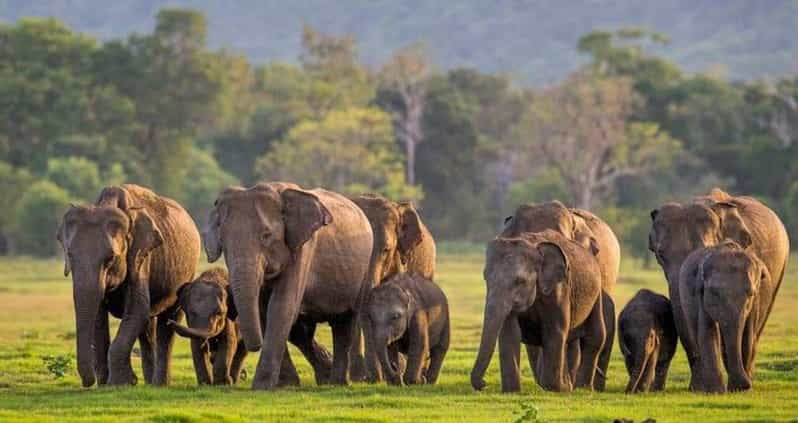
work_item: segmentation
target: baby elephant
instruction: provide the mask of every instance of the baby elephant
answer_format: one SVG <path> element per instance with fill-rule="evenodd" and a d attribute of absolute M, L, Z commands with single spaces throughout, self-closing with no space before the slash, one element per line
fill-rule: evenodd
<path fill-rule="evenodd" d="M 364 330 L 367 340 L 368 354 L 378 360 L 388 382 L 395 385 L 427 383 L 432 384 L 436 383 L 444 357 L 449 347 L 450 331 L 448 304 L 445 294 L 435 283 L 419 275 L 413 274 L 398 274 L 372 290 L 362 316 Z M 407 356 L 407 364 L 403 376 L 393 363 L 398 363 L 397 351 Z"/>
<path fill-rule="evenodd" d="M 677 335 L 670 301 L 665 297 L 643 288 L 634 296 L 622 311 L 619 318 L 619 343 L 630 378 L 626 388 L 626 393 L 633 393 L 664 390 L 668 369 L 676 349 Z"/>
<path fill-rule="evenodd" d="M 747 390 L 752 386 L 752 377 L 757 344 L 776 291 L 776 287 L 765 264 L 749 249 L 744 248 L 735 242 L 727 240 L 719 244 L 694 251 L 681 267 L 679 291 L 682 309 L 688 332 L 685 337 L 685 343 L 698 353 L 698 362 L 692 380 L 692 390 L 712 393 Z M 724 387 L 721 362 L 728 374 L 728 381 Z"/>
<path fill-rule="evenodd" d="M 199 384 L 227 385 L 237 383 L 243 361 L 247 352 L 238 332 L 238 325 L 235 321 L 237 314 L 228 283 L 228 275 L 226 269 L 215 268 L 204 272 L 195 280 L 182 286 L 178 291 L 178 302 L 186 316 L 188 327 L 183 326 L 174 321 L 168 321 L 178 334 L 191 339 L 192 354 L 197 378 Z M 211 362 L 213 371 L 210 371 Z"/>

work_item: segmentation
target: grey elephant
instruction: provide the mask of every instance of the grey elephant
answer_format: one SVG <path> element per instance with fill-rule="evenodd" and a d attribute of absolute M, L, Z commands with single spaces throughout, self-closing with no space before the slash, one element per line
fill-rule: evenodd
<path fill-rule="evenodd" d="M 374 287 L 383 281 L 400 273 L 407 272 L 420 275 L 433 281 L 435 271 L 436 247 L 432 235 L 422 221 L 415 207 L 409 202 L 395 202 L 374 194 L 366 194 L 351 198 L 365 213 L 371 225 L 374 236 L 374 244 L 369 266 L 368 279 Z M 379 363 L 373 362 L 366 365 L 363 353 L 363 345 L 358 345 L 353 351 L 351 377 L 356 380 L 363 380 L 367 379 L 371 382 L 378 382 L 382 380 Z M 401 363 L 396 364 L 401 367 Z"/>
<path fill-rule="evenodd" d="M 745 249 L 735 242 L 727 240 L 717 245 L 697 250 L 686 259 L 680 273 L 679 288 L 683 317 L 688 329 L 683 341 L 698 353 L 697 374 L 694 374 L 694 390 L 712 393 L 747 390 L 751 388 L 758 339 L 776 294 L 776 286 L 766 265 L 750 249 Z M 720 363 L 722 362 L 728 374 L 728 384 L 724 386 Z"/>
<path fill-rule="evenodd" d="M 64 250 L 65 277 L 72 273 L 76 320 L 78 370 L 83 386 L 108 383 L 114 385 L 135 384 L 137 379 L 132 369 L 130 357 L 134 342 L 139 340 L 144 378 L 147 383 L 158 385 L 168 384 L 174 331 L 166 322 L 179 318 L 179 308 L 176 303 L 177 289 L 192 279 L 200 254 L 200 235 L 189 214 L 176 202 L 137 185 L 127 185 L 104 187 L 95 205 L 73 206 L 65 213 L 57 237 Z M 108 313 L 122 320 L 116 338 L 110 343 Z"/>
<path fill-rule="evenodd" d="M 373 234 L 368 220 L 360 208 L 344 196 L 321 189 L 306 190 L 288 182 L 258 183 L 251 188 L 231 187 L 222 192 L 215 203 L 204 239 L 209 261 L 213 262 L 223 253 L 230 272 L 230 282 L 243 339 L 248 350 L 255 351 L 262 348 L 253 383 L 253 389 L 272 389 L 278 386 L 280 375 L 287 369 L 296 374 L 286 350 L 286 342 L 301 326 L 302 339 L 298 346 L 319 372 L 318 348 L 311 343 L 316 324 L 329 321 L 333 334 L 333 364 L 329 382 L 336 384 L 348 383 L 349 353 L 355 334 L 355 319 L 369 285 L 365 282 L 373 244 Z"/>
<path fill-rule="evenodd" d="M 619 344 L 629 376 L 629 381 L 626 387 L 626 393 L 633 393 L 664 390 L 666 382 L 668 370 L 676 349 L 677 337 L 670 301 L 664 296 L 642 288 L 627 304 L 621 312 L 618 320 Z"/>
<path fill-rule="evenodd" d="M 363 311 L 363 321 L 370 329 L 367 341 L 369 354 L 376 356 L 389 382 L 396 385 L 425 383 L 432 384 L 436 383 L 445 356 L 449 346 L 450 332 L 449 310 L 447 299 L 440 287 L 430 280 L 418 274 L 398 274 L 383 283 L 372 291 Z M 407 365 L 403 372 L 396 368 L 397 357 L 389 357 L 390 353 L 401 353 L 407 356 Z"/>
<path fill-rule="evenodd" d="M 197 379 L 199 384 L 231 385 L 238 382 L 243 361 L 247 354 L 236 323 L 237 313 L 229 288 L 227 271 L 223 268 L 214 268 L 204 272 L 190 283 L 183 285 L 178 292 L 178 302 L 186 317 L 188 328 L 174 321 L 168 322 L 178 334 L 191 340 L 192 357 Z"/>
<path fill-rule="evenodd" d="M 687 323 L 684 318 L 679 291 L 679 276 L 681 268 L 688 256 L 696 250 L 716 245 L 727 239 L 735 241 L 742 247 L 748 249 L 763 261 L 773 279 L 775 293 L 782 281 L 789 254 L 789 239 L 784 225 L 774 212 L 756 199 L 744 196 L 732 196 L 715 187 L 707 196 L 698 197 L 687 203 L 668 203 L 651 212 L 652 226 L 649 235 L 649 248 L 655 255 L 666 277 L 677 331 L 688 358 L 691 372 L 691 390 L 703 390 L 694 384 L 698 374 L 697 368 L 699 353 L 692 344 L 684 342 L 688 337 Z M 764 313 L 763 320 L 755 336 L 757 341 L 770 313 L 769 307 Z"/>
<path fill-rule="evenodd" d="M 471 373 L 471 385 L 479 391 L 486 385 L 483 379 L 498 339 L 500 358 L 502 390 L 508 392 L 520 390 L 520 343 L 542 347 L 541 360 L 545 365 L 538 364 L 538 384 L 546 390 L 569 391 L 575 386 L 592 389 L 599 357 L 605 342 L 606 334 L 601 295 L 602 276 L 599 263 L 592 251 L 552 230 L 536 233 L 525 233 L 518 237 L 499 237 L 489 243 L 486 255 L 485 277 L 487 288 L 483 328 L 478 355 Z M 566 357 L 567 344 L 579 342 L 581 361 L 573 379 L 570 374 Z"/>
<path fill-rule="evenodd" d="M 558 201 L 536 204 L 524 204 L 518 207 L 514 215 L 507 218 L 501 237 L 514 237 L 527 233 L 535 233 L 551 229 L 593 251 L 599 263 L 602 279 L 602 300 L 605 323 L 606 341 L 601 353 L 594 381 L 594 389 L 600 391 L 604 389 L 606 384 L 606 376 L 615 335 L 615 306 L 611 295 L 617 279 L 620 263 L 620 246 L 617 238 L 610 227 L 598 217 L 588 211 L 567 207 Z M 543 365 L 537 362 L 541 352 L 539 347 L 532 345 L 526 345 L 530 366 L 538 378 L 537 369 Z M 569 366 L 573 377 L 580 362 L 580 353 L 578 343 L 573 343 L 569 348 Z"/>

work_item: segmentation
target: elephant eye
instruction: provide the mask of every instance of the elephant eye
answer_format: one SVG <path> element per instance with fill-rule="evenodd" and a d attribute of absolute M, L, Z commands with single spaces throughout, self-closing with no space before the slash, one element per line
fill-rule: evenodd
<path fill-rule="evenodd" d="M 400 318 L 401 314 L 398 312 L 393 312 L 391 315 L 391 319 L 394 320 L 396 320 Z"/>

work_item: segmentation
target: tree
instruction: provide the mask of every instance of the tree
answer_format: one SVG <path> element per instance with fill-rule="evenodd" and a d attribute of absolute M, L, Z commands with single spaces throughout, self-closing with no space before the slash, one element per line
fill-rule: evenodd
<path fill-rule="evenodd" d="M 638 101 L 629 80 L 625 78 L 597 78 L 587 73 L 580 73 L 555 87 L 546 91 L 536 98 L 526 119 L 527 132 L 534 140 L 534 147 L 544 160 L 547 166 L 554 168 L 565 181 L 572 198 L 578 207 L 590 209 L 594 206 L 597 195 L 611 190 L 619 177 L 640 174 L 667 163 L 679 146 L 677 142 L 652 123 L 626 123 Z"/>
<path fill-rule="evenodd" d="M 331 112 L 321 121 L 310 120 L 302 121 L 290 130 L 284 139 L 276 143 L 269 152 L 256 162 L 256 173 L 266 180 L 290 180 L 309 187 L 319 186 L 352 195 L 368 192 L 375 192 L 394 199 L 416 199 L 421 197 L 420 187 L 405 185 L 403 161 L 396 147 L 390 119 L 384 112 L 375 108 L 351 108 Z"/>
<path fill-rule="evenodd" d="M 188 165 L 184 158 L 190 152 L 193 136 L 223 119 L 221 91 L 224 85 L 223 68 L 215 56 L 205 50 L 206 40 L 206 24 L 204 16 L 197 12 L 180 9 L 163 9 L 158 13 L 156 27 L 152 34 L 143 36 L 133 35 L 123 42 L 116 41 L 105 44 L 95 60 L 99 80 L 112 84 L 121 93 L 132 100 L 135 105 L 135 123 L 131 136 L 138 155 L 134 156 L 144 170 L 140 175 L 145 182 L 167 195 L 177 194 Z"/>
<path fill-rule="evenodd" d="M 94 163 L 82 157 L 69 157 L 48 160 L 48 166 L 46 178 L 68 192 L 74 198 L 86 201 L 91 201 L 98 195 L 102 185 L 101 176 L 98 166 Z"/>
<path fill-rule="evenodd" d="M 224 171 L 218 164 L 210 153 L 197 148 L 193 148 L 185 159 L 191 163 L 178 196 L 175 198 L 191 213 L 200 228 L 204 224 L 207 212 L 220 192 L 226 187 L 238 183 L 235 177 Z"/>
<path fill-rule="evenodd" d="M 51 256 L 56 254 L 57 248 L 54 232 L 58 226 L 63 214 L 69 205 L 70 198 L 67 192 L 49 181 L 39 181 L 32 185 L 22 196 L 16 208 L 16 229 L 19 252 L 41 256 Z"/>
<path fill-rule="evenodd" d="M 417 146 L 423 141 L 424 137 L 422 123 L 425 104 L 427 80 L 430 76 L 430 66 L 421 45 L 417 44 L 398 50 L 381 69 L 380 74 L 382 89 L 392 90 L 398 98 L 398 102 L 391 102 L 386 105 L 391 113 L 397 138 L 403 144 L 406 160 L 406 182 L 410 185 L 415 185 L 415 162 Z"/>
<path fill-rule="evenodd" d="M 26 169 L 15 168 L 7 163 L 0 161 L 0 198 L 3 198 L 3 207 L 0 207 L 0 255 L 4 255 L 13 250 L 12 239 L 10 235 L 15 227 L 17 205 L 23 195 L 32 183 L 34 179 Z"/>

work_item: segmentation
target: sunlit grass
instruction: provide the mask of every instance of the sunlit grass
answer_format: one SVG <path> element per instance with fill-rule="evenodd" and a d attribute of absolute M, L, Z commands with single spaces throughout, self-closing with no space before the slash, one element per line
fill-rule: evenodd
<path fill-rule="evenodd" d="M 48 371 L 41 357 L 64 354 L 74 355 L 74 328 L 70 280 L 62 277 L 62 263 L 56 260 L 0 259 L 0 421 L 66 420 L 125 421 L 243 421 L 256 420 L 299 421 L 394 420 L 509 421 L 517 417 L 526 403 L 538 408 L 538 417 L 545 421 L 610 421 L 621 416 L 638 420 L 651 416 L 660 421 L 755 421 L 792 420 L 798 418 L 798 320 L 795 311 L 798 307 L 798 275 L 792 265 L 784 283 L 760 347 L 754 391 L 717 397 L 686 392 L 688 375 L 683 353 L 679 351 L 672 365 L 666 393 L 632 396 L 622 394 L 627 376 L 616 346 L 610 368 L 608 393 L 578 391 L 570 394 L 545 393 L 535 385 L 525 364 L 522 394 L 500 394 L 497 357 L 488 372 L 486 392 L 473 393 L 468 380 L 479 338 L 483 306 L 482 255 L 465 248 L 440 257 L 438 279 L 451 303 L 452 342 L 438 386 L 403 388 L 357 384 L 346 388 L 314 387 L 311 369 L 295 350 L 294 356 L 302 378 L 303 387 L 275 392 L 250 392 L 247 382 L 235 388 L 197 388 L 187 342 L 178 339 L 175 350 L 172 387 L 166 389 L 149 387 L 82 389 L 73 366 L 64 379 L 56 380 Z M 631 260 L 623 262 L 621 279 L 614 294 L 619 309 L 640 288 L 647 287 L 660 292 L 667 290 L 659 269 L 644 269 Z M 245 367 L 252 376 L 256 355 L 249 356 Z M 329 346 L 329 330 L 320 330 L 322 341 Z M 134 367 L 140 375 L 138 359 L 134 357 Z"/>

